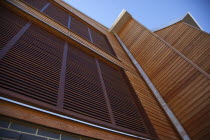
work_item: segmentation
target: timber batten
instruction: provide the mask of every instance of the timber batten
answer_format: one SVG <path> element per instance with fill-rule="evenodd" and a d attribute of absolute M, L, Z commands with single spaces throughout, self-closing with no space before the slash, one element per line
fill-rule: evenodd
<path fill-rule="evenodd" d="M 0 2 L 5 8 L 18 14 L 20 19 L 25 19 L 24 23 L 14 22 L 10 18 L 6 21 L 4 15 L 0 14 L 2 24 L 8 23 L 10 28 L 2 26 L 0 33 L 6 33 L 10 34 L 1 41 L 1 49 L 14 37 L 29 20 L 32 23 L 14 43 L 5 52 L 1 60 L 1 66 L 3 78 L 1 94 L 3 96 L 1 103 L 2 107 L 0 111 L 2 115 L 24 120 L 49 127 L 90 137 L 94 139 L 180 139 L 180 137 L 146 83 L 138 72 L 133 63 L 109 29 L 62 1 L 58 0 L 44 0 L 40 2 L 29 0 L 8 0 Z M 206 122 L 208 122 L 208 118 L 203 116 L 209 111 L 208 106 L 209 78 L 203 71 L 208 73 L 208 63 L 204 61 L 208 58 L 208 41 L 204 39 L 199 42 L 204 42 L 204 46 L 201 51 L 207 50 L 204 54 L 205 58 L 197 55 L 195 60 L 191 58 L 196 55 L 188 56 L 180 51 L 176 51 L 181 44 L 197 44 L 192 42 L 193 38 L 189 38 L 189 42 L 183 42 L 182 34 L 186 38 L 188 30 L 193 31 L 190 27 L 184 27 L 184 32 L 179 33 L 167 29 L 167 35 L 164 31 L 160 34 L 167 36 L 177 34 L 175 40 L 168 38 L 168 42 L 153 34 L 135 20 L 125 10 L 122 17 L 125 17 L 120 26 L 116 24 L 111 30 L 115 30 L 147 74 L 182 124 L 192 138 L 198 139 L 207 137 Z M 46 111 L 54 111 L 58 116 L 54 116 L 32 109 L 26 108 L 27 104 L 33 108 L 33 106 L 38 107 Z M 82 119 L 77 122 L 59 118 L 59 115 L 69 117 L 69 115 L 77 119 Z M 89 126 L 78 122 L 82 120 L 94 123 Z M 25 107 L 15 101 L 10 99 L 14 99 L 25 103 Z M 195 39 L 203 33 L 192 34 Z M 10 25 L 9 21 L 14 23 L 14 27 Z M 30 32 L 34 30 L 38 31 L 35 34 Z M 23 62 L 29 65 L 20 65 Z M 149 121 L 146 116 L 145 112 L 148 115 Z M 196 52 L 196 48 L 192 51 Z M 17 115 L 13 115 L 14 111 Z M 102 125 L 105 129 L 101 129 Z M 40 119 L 44 121 L 39 122 Z"/>
<path fill-rule="evenodd" d="M 119 36 L 142 67 L 156 87 L 179 120 L 191 137 L 203 137 L 207 134 L 207 130 L 204 131 L 206 127 L 204 124 L 200 127 L 199 131 L 203 130 L 203 134 L 199 135 L 198 131 L 193 130 L 186 127 L 185 122 L 191 120 L 194 115 L 198 112 L 202 110 L 209 105 L 209 75 L 198 66 L 191 60 L 185 57 L 182 53 L 177 51 L 172 46 L 168 47 L 169 44 L 162 39 L 156 35 L 152 33 L 139 23 L 133 19 L 127 22 L 127 23 L 118 33 Z M 176 32 L 170 31 L 165 27 L 165 32 L 168 36 L 165 35 L 166 40 L 169 35 L 173 37 Z M 176 43 L 180 43 L 178 39 L 182 39 L 181 35 L 179 38 L 174 38 L 170 38 Z M 201 84 L 195 83 L 198 79 L 202 80 Z M 207 57 L 200 57 L 200 59 L 207 59 Z M 137 37 L 134 42 L 133 37 Z M 205 53 L 208 55 L 209 50 Z M 192 99 L 194 101 L 187 102 Z M 204 40 L 208 42 L 208 39 Z M 206 48 L 210 45 L 206 45 Z M 195 87 L 201 87 L 198 89 Z M 197 30 L 193 28 L 192 30 Z M 175 31 L 177 28 L 174 28 Z M 188 111 L 191 110 L 192 112 Z"/>

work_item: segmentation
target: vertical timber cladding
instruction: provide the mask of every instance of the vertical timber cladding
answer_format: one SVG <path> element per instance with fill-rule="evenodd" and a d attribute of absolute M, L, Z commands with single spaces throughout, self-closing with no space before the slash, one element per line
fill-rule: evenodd
<path fill-rule="evenodd" d="M 163 29 L 156 31 L 155 33 L 162 38 L 171 45 L 179 51 L 184 55 L 207 73 L 210 74 L 210 35 L 207 33 L 203 32 L 203 31 L 193 27 L 184 22 L 178 22 L 174 24 Z"/>
<path fill-rule="evenodd" d="M 202 73 L 192 65 L 185 60 L 176 53 L 166 44 L 156 37 L 145 28 L 140 25 L 139 23 L 132 19 L 128 24 L 119 34 L 120 37 L 126 45 L 130 45 L 130 51 L 141 65 L 149 77 L 163 97 L 171 109 L 185 129 L 188 133 L 191 138 L 196 139 L 204 139 L 209 133 L 209 123 L 206 119 L 206 114 L 209 108 L 209 95 L 210 82 L 208 77 Z M 142 29 L 143 31 L 142 35 L 138 37 L 137 41 L 130 44 L 129 36 L 134 36 L 138 34 Z M 131 28 L 135 29 L 142 28 L 137 32 L 130 32 Z M 150 38 L 150 42 L 146 41 Z"/>
<path fill-rule="evenodd" d="M 0 7 L 0 37 L 1 35 L 0 44 L 0 50 L 8 43 L 10 39 L 12 39 L 17 33 L 27 22 L 28 21 L 24 20 L 19 16 L 10 11 L 3 7 Z"/>

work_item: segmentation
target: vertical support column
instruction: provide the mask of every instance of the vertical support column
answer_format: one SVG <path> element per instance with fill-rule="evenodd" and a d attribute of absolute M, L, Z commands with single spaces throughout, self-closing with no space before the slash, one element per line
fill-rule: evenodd
<path fill-rule="evenodd" d="M 67 58 L 68 46 L 68 42 L 65 42 L 63 53 L 62 63 L 60 75 L 60 80 L 58 94 L 57 106 L 60 108 L 63 108 L 64 92 L 65 84 L 65 78 L 66 68 Z"/>
<path fill-rule="evenodd" d="M 12 47 L 23 35 L 28 29 L 32 24 L 33 23 L 29 22 L 14 36 L 5 46 L 4 46 L 0 53 L 0 58 L 1 60 Z M 43 12 L 51 3 L 50 2 L 46 4 L 40 11 Z"/>
<path fill-rule="evenodd" d="M 28 29 L 31 25 L 33 23 L 29 22 L 14 36 L 4 47 L 3 47 L 0 53 L 0 58 L 1 60 L 12 47 L 23 35 Z"/>
<path fill-rule="evenodd" d="M 102 74 L 98 60 L 95 58 L 96 63 L 99 77 L 100 77 L 100 79 L 103 91 L 106 103 L 106 105 L 107 105 L 111 120 L 112 123 L 115 127 L 116 124 L 114 118 L 113 111 L 112 113 L 111 105 L 109 101 L 106 89 Z"/>
<path fill-rule="evenodd" d="M 69 15 L 67 28 L 71 29 L 70 28 L 71 24 L 71 16 Z"/>
<path fill-rule="evenodd" d="M 90 37 L 90 41 L 93 43 L 93 42 L 91 34 L 89 26 L 88 28 L 88 32 Z"/>
<path fill-rule="evenodd" d="M 62 63 L 60 76 L 60 80 L 58 94 L 57 106 L 60 108 L 63 108 L 64 96 L 65 85 L 66 73 L 67 56 L 68 54 L 68 43 L 69 42 L 65 41 L 63 53 Z M 67 27 L 70 28 L 71 22 L 71 16 L 69 15 Z"/>
<path fill-rule="evenodd" d="M 160 94 L 156 88 L 153 84 L 152 82 L 142 68 L 131 53 L 123 42 L 117 34 L 117 33 L 114 32 L 114 34 L 117 39 L 125 51 L 128 55 L 131 60 L 139 72 L 142 76 L 145 81 L 151 90 L 154 95 L 157 99 L 160 104 L 168 116 L 171 121 L 182 138 L 184 140 L 190 140 L 190 138 L 186 132 L 183 127 L 178 120 L 169 107 Z"/>
<path fill-rule="evenodd" d="M 52 3 L 49 2 L 39 11 L 42 12 L 46 9 L 47 9 L 47 7 Z"/>

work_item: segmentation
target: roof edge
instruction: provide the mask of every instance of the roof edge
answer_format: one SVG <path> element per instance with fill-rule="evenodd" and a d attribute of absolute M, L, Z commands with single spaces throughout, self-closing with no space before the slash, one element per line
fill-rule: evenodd
<path fill-rule="evenodd" d="M 182 20 L 183 21 L 195 27 L 201 29 L 199 30 L 204 30 L 202 28 L 196 20 L 189 11 Z M 192 22 L 186 21 L 186 17 L 189 15 L 192 20 Z M 195 23 L 192 23 L 193 22 Z"/>
<path fill-rule="evenodd" d="M 132 17 L 125 9 L 123 9 L 116 19 L 112 25 L 109 30 L 109 32 L 118 32 L 126 23 L 128 21 L 133 18 Z"/>
<path fill-rule="evenodd" d="M 202 28 L 195 19 L 190 12 L 187 12 L 185 15 L 178 18 L 172 21 L 167 24 L 165 24 L 153 29 L 150 30 L 153 32 L 155 32 L 159 30 L 163 29 L 172 25 L 181 21 L 185 22 L 185 23 L 189 24 L 194 27 L 198 29 L 203 30 Z"/>

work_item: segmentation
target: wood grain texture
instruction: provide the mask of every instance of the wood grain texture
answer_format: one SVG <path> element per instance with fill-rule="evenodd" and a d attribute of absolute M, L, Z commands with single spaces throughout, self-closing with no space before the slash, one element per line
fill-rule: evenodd
<path fill-rule="evenodd" d="M 118 34 L 123 41 L 128 47 L 130 51 L 142 67 L 158 90 L 161 94 L 178 119 L 184 127 L 192 139 L 200 139 L 204 138 L 207 134 L 208 127 L 210 124 L 204 116 L 196 117 L 199 116 L 199 111 L 206 115 L 209 110 L 210 100 L 210 82 L 209 78 L 192 65 L 172 49 L 162 40 L 152 33 L 138 22 L 132 19 Z M 198 121 L 203 122 L 199 125 L 199 129 L 197 129 L 198 124 L 195 123 Z M 204 39 L 199 43 L 205 43 L 209 41 Z M 135 40 L 131 39 L 134 36 L 138 36 Z M 205 61 L 207 61 L 207 57 L 203 56 Z M 188 26 L 186 30 L 192 30 Z M 173 32 L 170 30 L 166 30 L 166 32 Z M 173 33 L 173 35 L 169 34 L 168 36 L 175 36 Z M 174 41 L 175 44 L 180 41 L 176 40 L 178 42 Z M 189 54 L 191 53 L 191 50 L 188 50 Z M 200 60 L 204 60 L 201 57 Z M 203 61 L 197 61 L 199 63 Z M 190 36 L 187 37 L 190 38 Z"/>
<path fill-rule="evenodd" d="M 93 127 L 89 126 L 79 123 L 65 119 L 61 119 L 60 117 L 55 117 L 55 116 L 44 113 L 27 108 L 15 105 L 4 101 L 0 101 L 1 108 L 0 109 L 0 114 L 3 115 L 14 118 L 37 124 L 56 129 L 62 130 L 66 132 L 69 132 L 94 138 L 98 139 L 109 140 L 135 140 L 136 138 L 129 137 L 127 136 L 114 133 L 106 131 Z"/>
<path fill-rule="evenodd" d="M 209 34 L 195 28 L 184 22 L 177 22 L 177 23 L 157 31 L 155 33 L 158 35 L 183 54 L 201 68 L 209 74 L 210 74 L 210 36 Z"/>
<path fill-rule="evenodd" d="M 128 65 L 122 62 L 115 57 L 106 52 L 99 48 L 95 45 L 87 40 L 86 40 L 77 34 L 73 32 L 66 27 L 59 23 L 53 20 L 44 14 L 43 14 L 37 10 L 32 8 L 24 3 L 20 1 L 14 1 L 8 0 L 11 4 L 17 7 L 26 11 L 29 15 L 33 15 L 32 16 L 40 21 L 41 21 L 50 26 L 50 28 L 48 28 L 49 32 L 52 32 L 52 28 L 58 31 L 62 34 L 62 36 L 64 35 L 68 37 L 68 42 L 71 38 L 71 42 L 73 38 L 73 40 L 78 42 L 93 52 L 94 52 L 100 55 L 104 58 L 117 65 L 124 68 L 124 69 L 132 71 L 135 71 L 135 69 Z M 20 13 L 17 9 L 13 9 L 18 11 L 14 11 Z M 105 36 L 108 32 L 108 30 L 107 30 Z M 113 44 L 110 41 L 111 45 Z M 2 4 L 6 4 L 6 5 L 8 4 L 4 3 Z M 33 17 L 29 17 L 27 18 L 31 18 Z M 43 26 L 43 23 L 42 24 L 41 26 Z M 24 15 L 25 18 L 26 15 Z M 27 13 L 23 13 L 25 14 Z"/>
<path fill-rule="evenodd" d="M 50 32 L 55 33 L 52 29 L 53 28 L 60 32 L 55 34 L 57 35 L 65 40 L 71 40 L 65 38 L 61 35 L 58 35 L 61 33 L 66 36 L 71 37 L 97 53 L 102 55 L 104 59 L 108 60 L 117 64 L 123 67 L 126 73 L 139 97 L 154 127 L 157 132 L 160 139 L 180 139 L 177 133 L 171 124 L 166 115 L 157 102 L 155 98 L 151 93 L 145 83 L 139 75 L 128 57 L 116 39 L 112 34 L 108 32 L 108 29 L 73 8 L 74 14 L 81 18 L 93 26 L 100 31 L 105 34 L 113 48 L 118 58 L 117 59 L 103 51 L 98 48 L 91 43 L 72 32 L 65 27 L 49 18 L 43 14 L 19 1 L 14 1 L 17 7 L 23 9 L 34 17 L 28 17 L 29 20 L 35 21 L 34 18 L 38 19 L 43 22 L 41 24 L 38 20 L 36 23 L 43 27 Z M 118 137 L 112 137 L 112 135 L 105 137 L 107 133 L 98 134 L 100 133 L 95 133 L 91 135 L 103 135 L 100 139 L 123 139 L 122 136 Z M 71 7 L 62 2 L 58 0 L 54 0 L 63 6 L 69 8 L 69 10 L 72 10 Z M 139 36 L 136 36 L 136 40 L 132 39 L 132 41 L 136 41 L 139 37 L 141 34 L 145 34 L 145 32 L 137 33 L 139 32 L 134 30 Z M 91 131 L 86 129 L 80 132 L 87 134 L 83 131 Z M 32 116 L 36 117 L 35 113 L 33 111 Z M 17 10 L 13 9 L 15 12 L 22 13 Z M 145 41 L 145 42 L 149 42 L 150 37 Z M 47 27 L 43 24 L 47 23 L 49 27 Z M 24 17 L 27 17 L 27 14 L 24 14 Z M 74 130 L 68 130 L 74 133 Z M 129 139 L 126 136 L 125 139 Z M 42 122 L 37 122 L 38 123 L 44 123 Z"/>
<path fill-rule="evenodd" d="M 180 139 L 179 135 L 177 133 L 174 129 L 172 125 L 162 109 L 157 101 L 154 97 L 153 94 L 148 87 L 142 78 L 138 76 L 136 76 L 129 72 L 126 72 L 127 75 L 130 81 L 144 108 L 146 112 L 158 135 L 161 140 L 165 140 L 169 139 L 174 140 Z"/>

